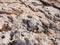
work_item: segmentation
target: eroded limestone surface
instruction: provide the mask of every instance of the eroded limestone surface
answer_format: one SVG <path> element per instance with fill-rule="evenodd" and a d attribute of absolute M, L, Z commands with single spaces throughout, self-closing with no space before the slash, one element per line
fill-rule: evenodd
<path fill-rule="evenodd" d="M 0 0 L 0 45 L 60 45 L 60 0 Z"/>

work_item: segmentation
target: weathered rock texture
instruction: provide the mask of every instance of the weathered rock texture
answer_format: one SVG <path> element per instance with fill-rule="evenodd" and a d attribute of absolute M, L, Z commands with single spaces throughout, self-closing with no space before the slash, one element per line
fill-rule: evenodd
<path fill-rule="evenodd" d="M 0 45 L 60 45 L 60 0 L 0 0 Z"/>

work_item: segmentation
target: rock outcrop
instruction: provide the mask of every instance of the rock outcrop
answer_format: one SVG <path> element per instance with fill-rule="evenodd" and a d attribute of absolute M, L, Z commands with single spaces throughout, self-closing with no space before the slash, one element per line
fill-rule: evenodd
<path fill-rule="evenodd" d="M 0 45 L 60 45 L 60 0 L 0 0 Z"/>

